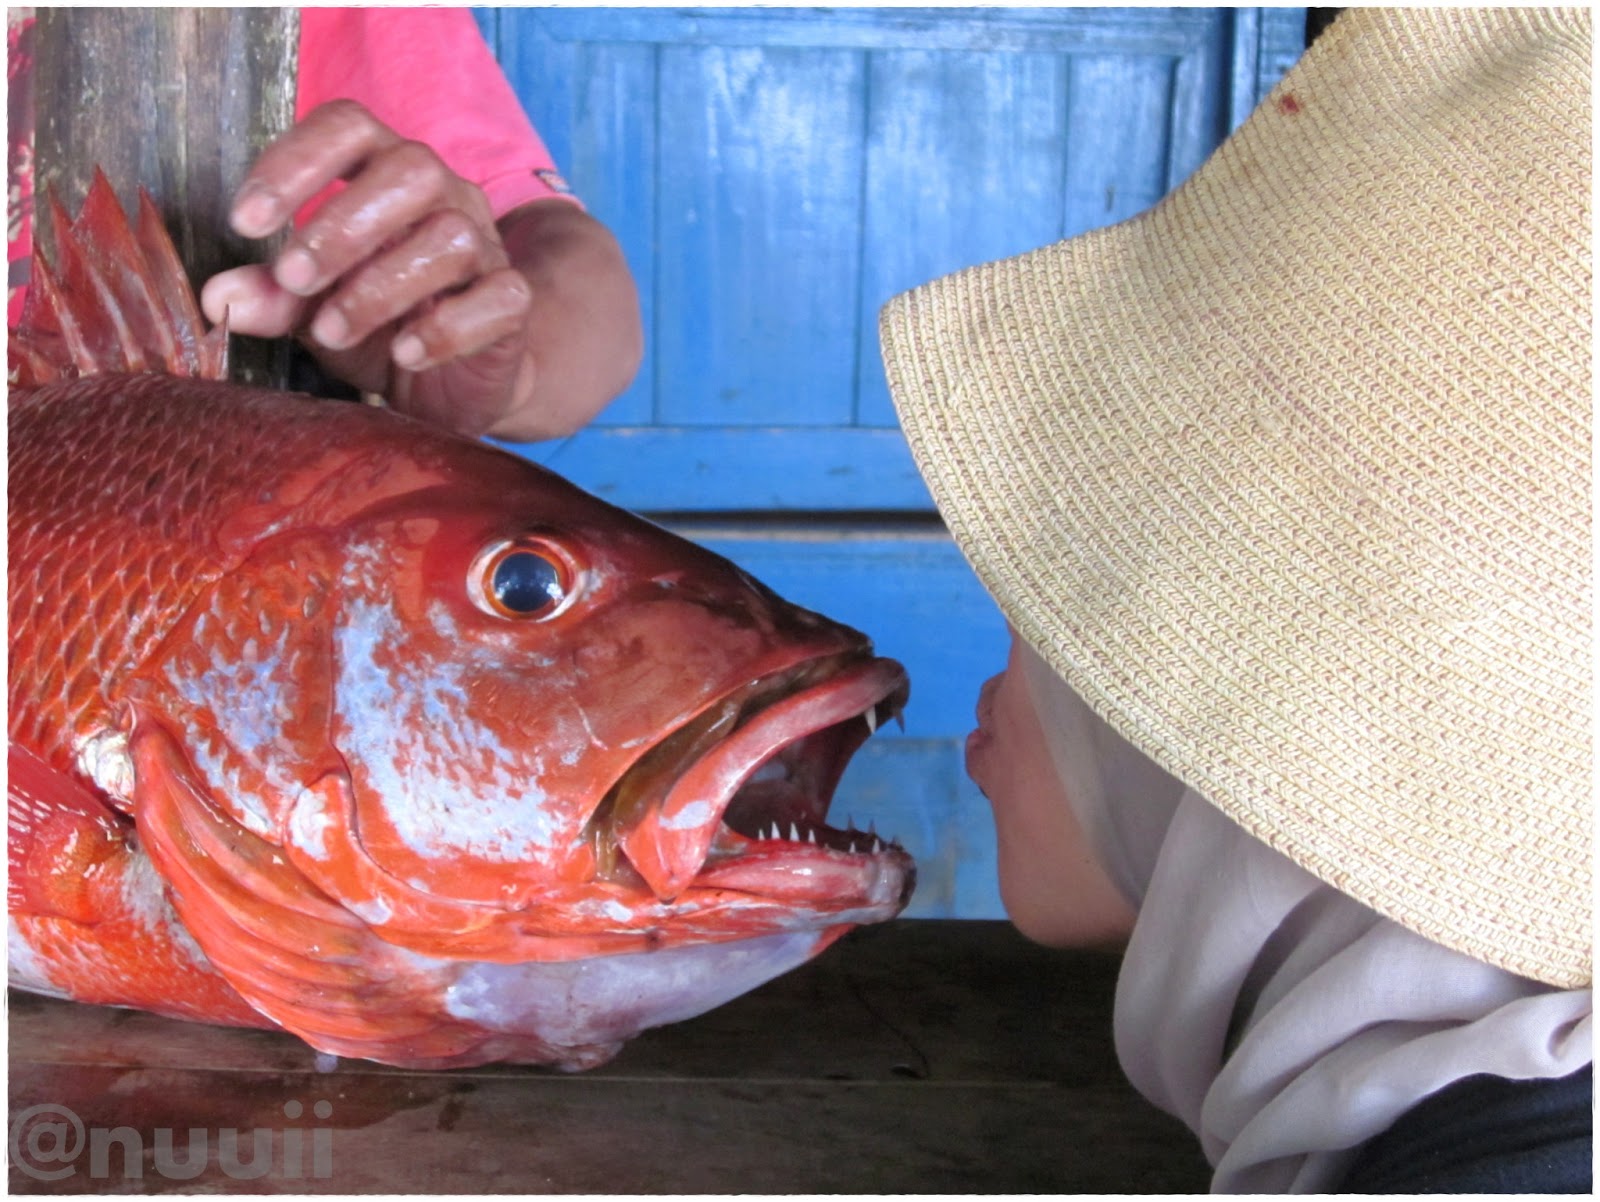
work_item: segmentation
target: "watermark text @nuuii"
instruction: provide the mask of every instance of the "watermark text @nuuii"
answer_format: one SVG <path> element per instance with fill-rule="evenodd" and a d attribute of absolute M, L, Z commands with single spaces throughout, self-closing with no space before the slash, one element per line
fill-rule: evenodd
<path fill-rule="evenodd" d="M 192 1180 L 214 1165 L 225 1177 L 237 1180 L 330 1178 L 333 1171 L 333 1128 L 323 1126 L 184 1128 L 159 1127 L 146 1132 L 130 1126 L 90 1127 L 70 1108 L 52 1102 L 29 1106 L 11 1118 L 8 1149 L 13 1167 L 38 1181 L 58 1182 L 76 1176 L 93 1181 L 138 1179 L 149 1173 L 170 1180 Z M 282 1107 L 286 1120 L 301 1120 L 306 1112 L 301 1102 L 292 1099 Z M 318 1099 L 310 1109 L 315 1120 L 326 1120 L 332 1117 L 332 1103 Z"/>

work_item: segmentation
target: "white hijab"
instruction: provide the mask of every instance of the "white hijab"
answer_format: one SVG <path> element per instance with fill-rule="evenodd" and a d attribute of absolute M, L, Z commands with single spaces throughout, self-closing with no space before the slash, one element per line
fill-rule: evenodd
<path fill-rule="evenodd" d="M 1506 972 L 1429 942 L 1336 891 L 1253 837 L 1120 738 L 1030 649 L 1023 659 L 1025 676 L 1076 814 L 1108 874 L 1139 911 L 1117 987 L 1113 1032 L 1121 1066 L 1144 1097 L 1183 1120 L 1197 1135 L 1214 1170 L 1214 1192 L 1318 1192 L 1336 1188 L 1356 1149 L 1429 1095 L 1462 1078 L 1483 1073 L 1516 1079 L 1566 1076 L 1591 1062 L 1592 991 L 1556 989 Z"/>

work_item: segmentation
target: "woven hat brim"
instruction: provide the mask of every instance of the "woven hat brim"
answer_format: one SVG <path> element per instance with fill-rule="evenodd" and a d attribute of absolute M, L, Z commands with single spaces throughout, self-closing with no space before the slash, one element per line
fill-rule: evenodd
<path fill-rule="evenodd" d="M 1260 838 L 1335 887 L 1428 938 L 1531 978 L 1570 987 L 1591 981 L 1589 19 L 1586 11 L 1353 10 L 1341 17 L 1242 128 L 1178 192 L 1131 222 L 924 285 L 887 305 L 880 328 L 890 388 L 913 453 L 957 543 L 1018 632 L 1120 733 Z"/>

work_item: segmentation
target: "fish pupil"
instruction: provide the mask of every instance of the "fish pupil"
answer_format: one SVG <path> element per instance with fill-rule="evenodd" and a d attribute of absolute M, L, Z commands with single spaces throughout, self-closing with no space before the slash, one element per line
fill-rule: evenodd
<path fill-rule="evenodd" d="M 517 614 L 530 614 L 540 612 L 560 602 L 564 595 L 560 571 L 556 565 L 544 556 L 531 551 L 515 551 L 505 556 L 494 568 L 491 585 L 497 603 L 507 611 Z"/>

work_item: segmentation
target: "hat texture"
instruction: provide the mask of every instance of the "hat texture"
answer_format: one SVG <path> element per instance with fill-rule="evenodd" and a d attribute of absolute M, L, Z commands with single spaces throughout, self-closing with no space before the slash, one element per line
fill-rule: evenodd
<path fill-rule="evenodd" d="M 1337 19 L 1244 125 L 1186 183 L 1150 211 L 1119 225 L 935 281 L 889 302 L 880 327 L 890 387 L 915 457 L 956 541 L 1017 631 L 1122 734 L 1253 834 L 1345 893 L 1436 942 L 1545 983 L 1577 987 L 1591 982 L 1590 20 L 1587 10 L 1352 9 Z"/>

